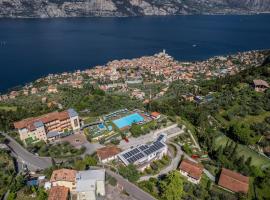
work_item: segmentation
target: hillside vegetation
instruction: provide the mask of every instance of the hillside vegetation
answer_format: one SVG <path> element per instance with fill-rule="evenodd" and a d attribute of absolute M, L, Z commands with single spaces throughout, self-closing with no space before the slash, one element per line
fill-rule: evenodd
<path fill-rule="evenodd" d="M 50 17 L 78 17 L 101 16 L 133 16 L 156 15 L 168 15 L 191 14 L 246 14 L 266 12 L 270 12 L 270 0 L 209 0 L 205 1 L 189 0 L 113 0 L 81 0 L 77 1 L 73 0 L 2 0 L 0 3 L 0 17 L 35 17 L 39 18 Z"/>

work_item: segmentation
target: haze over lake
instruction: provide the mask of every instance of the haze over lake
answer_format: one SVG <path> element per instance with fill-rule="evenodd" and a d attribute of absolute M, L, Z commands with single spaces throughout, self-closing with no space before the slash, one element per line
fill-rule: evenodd
<path fill-rule="evenodd" d="M 185 61 L 202 60 L 217 55 L 223 55 L 243 51 L 258 49 L 266 49 L 270 48 L 270 15 L 257 15 L 253 16 L 188 16 L 154 17 L 112 18 L 83 18 L 49 19 L 0 19 L 0 92 L 9 88 L 26 83 L 48 74 L 66 71 L 73 71 L 77 69 L 84 69 L 103 64 L 113 59 L 131 58 L 154 54 L 164 49 L 177 60 Z"/>

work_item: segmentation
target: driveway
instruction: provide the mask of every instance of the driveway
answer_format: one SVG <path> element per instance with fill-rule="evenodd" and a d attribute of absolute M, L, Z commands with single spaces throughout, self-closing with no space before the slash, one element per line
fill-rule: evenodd
<path fill-rule="evenodd" d="M 56 142 L 69 142 L 73 147 L 78 148 L 85 147 L 86 149 L 85 153 L 81 155 L 83 156 L 88 155 L 86 154 L 90 155 L 94 153 L 95 153 L 98 148 L 104 147 L 104 146 L 98 143 L 91 143 L 87 140 L 86 136 L 82 133 L 76 133 L 60 139 Z"/>

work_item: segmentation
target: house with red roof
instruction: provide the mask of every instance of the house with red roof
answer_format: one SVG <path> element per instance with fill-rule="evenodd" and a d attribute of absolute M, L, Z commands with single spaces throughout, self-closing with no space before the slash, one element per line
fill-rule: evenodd
<path fill-rule="evenodd" d="M 118 155 L 121 151 L 121 149 L 113 145 L 114 146 L 108 146 L 98 149 L 97 150 L 97 155 L 99 159 L 100 162 L 105 163 L 106 163 L 117 158 L 117 153 Z"/>
<path fill-rule="evenodd" d="M 49 192 L 49 195 L 48 200 L 68 200 L 69 198 L 69 189 L 67 187 L 61 186 L 55 186 L 51 188 Z"/>
<path fill-rule="evenodd" d="M 155 119 L 159 119 L 161 115 L 160 114 L 159 112 L 152 112 L 151 115 L 151 117 Z"/>
<path fill-rule="evenodd" d="M 219 186 L 223 188 L 232 192 L 238 193 L 242 193 L 247 194 L 249 189 L 249 177 L 247 177 L 239 173 L 223 168 L 222 169 L 218 183 Z"/>
<path fill-rule="evenodd" d="M 195 184 L 199 184 L 200 181 L 203 173 L 203 166 L 199 164 L 189 160 L 185 159 L 180 163 L 179 169 L 180 173 L 184 176 L 187 177 L 187 180 Z"/>

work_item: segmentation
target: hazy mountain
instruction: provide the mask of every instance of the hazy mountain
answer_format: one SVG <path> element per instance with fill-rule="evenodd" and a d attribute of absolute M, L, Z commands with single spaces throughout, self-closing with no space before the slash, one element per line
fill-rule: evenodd
<path fill-rule="evenodd" d="M 270 12 L 270 0 L 0 0 L 0 17 L 62 17 L 95 16 L 130 16 L 153 15 L 168 15 L 191 14 L 250 14 L 266 12 Z"/>

